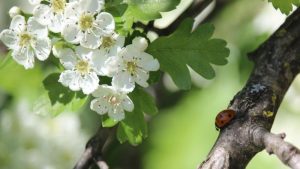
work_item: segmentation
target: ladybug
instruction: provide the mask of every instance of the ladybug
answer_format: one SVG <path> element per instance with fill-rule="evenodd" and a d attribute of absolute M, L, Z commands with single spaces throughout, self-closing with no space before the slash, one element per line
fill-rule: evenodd
<path fill-rule="evenodd" d="M 230 109 L 228 109 L 221 111 L 216 117 L 215 122 L 216 130 L 222 129 L 223 128 L 229 124 L 236 115 L 236 112 L 235 111 Z"/>

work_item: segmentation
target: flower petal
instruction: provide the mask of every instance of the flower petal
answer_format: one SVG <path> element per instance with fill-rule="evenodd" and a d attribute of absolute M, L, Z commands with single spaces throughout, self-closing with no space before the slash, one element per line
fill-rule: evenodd
<path fill-rule="evenodd" d="M 87 48 L 94 49 L 98 48 L 101 44 L 101 40 L 100 37 L 98 37 L 91 33 L 85 32 L 84 35 L 81 40 L 80 43 L 82 46 Z"/>
<path fill-rule="evenodd" d="M 101 2 L 98 0 L 80 0 L 80 3 L 79 1 L 81 8 L 84 10 L 82 11 L 93 13 L 97 12 L 101 10 L 103 6 L 104 5 L 99 3 Z"/>
<path fill-rule="evenodd" d="M 141 86 L 146 88 L 147 86 L 148 88 L 149 83 L 148 85 L 147 81 L 149 78 L 149 73 L 139 68 L 137 68 L 136 72 L 136 76 L 134 76 L 134 78 L 135 82 Z"/>
<path fill-rule="evenodd" d="M 33 15 L 38 22 L 43 25 L 49 25 L 51 20 L 51 9 L 48 5 L 40 4 L 36 6 L 33 11 Z"/>
<path fill-rule="evenodd" d="M 105 71 L 104 73 L 103 71 L 105 64 L 105 62 L 108 58 L 107 54 L 105 50 L 95 50 L 92 55 L 92 61 L 91 59 L 94 68 L 97 73 L 97 74 L 101 75 L 105 75 Z"/>
<path fill-rule="evenodd" d="M 95 72 L 91 72 L 93 73 L 90 73 L 86 75 L 79 79 L 79 84 L 82 89 L 83 93 L 88 95 L 89 94 L 96 90 L 99 84 L 99 78 L 98 78 L 96 73 Z"/>
<path fill-rule="evenodd" d="M 48 26 L 49 30 L 50 30 L 55 33 L 58 33 L 62 31 L 64 23 L 64 18 L 62 14 L 55 14 L 51 20 L 51 22 Z"/>
<path fill-rule="evenodd" d="M 143 52 L 138 56 L 137 63 L 137 64 L 140 68 L 141 66 L 144 70 L 151 71 L 156 71 L 158 70 L 160 66 L 158 60 L 153 58 L 153 56 L 147 53 Z"/>
<path fill-rule="evenodd" d="M 131 99 L 126 95 L 126 96 L 127 97 L 123 98 L 122 103 L 123 108 L 127 111 L 132 112 L 134 109 L 134 105 Z"/>
<path fill-rule="evenodd" d="M 28 0 L 30 4 L 35 5 L 40 3 L 42 1 L 40 0 Z"/>
<path fill-rule="evenodd" d="M 30 48 L 21 48 L 17 50 L 15 50 L 13 51 L 12 56 L 15 61 L 20 64 L 24 66 L 26 68 L 24 69 L 29 69 L 34 67 L 34 51 Z"/>
<path fill-rule="evenodd" d="M 114 92 L 111 86 L 105 85 L 101 85 L 91 94 L 95 97 L 101 97 L 109 95 Z"/>
<path fill-rule="evenodd" d="M 94 50 L 86 48 L 81 46 L 77 46 L 75 49 L 75 52 L 80 59 L 81 60 L 91 60 L 93 52 L 94 52 Z"/>
<path fill-rule="evenodd" d="M 73 24 L 67 24 L 63 29 L 62 34 L 65 40 L 71 43 L 75 43 L 75 44 L 79 43 L 80 39 L 81 39 L 81 35 L 82 35 L 77 25 Z"/>
<path fill-rule="evenodd" d="M 61 73 L 58 81 L 64 85 L 64 86 L 68 87 L 72 90 L 75 91 L 79 91 L 80 89 L 79 82 L 80 74 L 74 71 L 70 70 L 67 70 Z"/>
<path fill-rule="evenodd" d="M 35 54 L 38 59 L 42 61 L 46 60 L 48 58 L 51 51 L 51 42 L 49 38 L 45 38 L 43 39 L 37 39 L 36 44 L 36 46 L 34 48 Z"/>
<path fill-rule="evenodd" d="M 121 106 L 117 106 L 112 109 L 110 110 L 112 111 L 108 111 L 108 116 L 117 121 L 120 121 L 124 119 L 125 118 L 125 114 L 123 108 L 122 110 Z"/>
<path fill-rule="evenodd" d="M 140 55 L 141 52 L 135 49 L 136 48 L 132 45 L 128 45 L 119 52 L 119 56 L 126 61 L 133 61 L 134 59 L 135 58 Z"/>
<path fill-rule="evenodd" d="M 126 93 L 132 92 L 135 86 L 135 83 L 132 77 L 126 72 L 121 72 L 117 73 L 114 77 L 113 75 L 112 82 L 112 87 L 119 91 L 122 91 Z"/>
<path fill-rule="evenodd" d="M 48 30 L 46 26 L 42 25 L 38 22 L 37 21 L 37 20 L 32 17 L 31 16 L 28 20 L 28 22 L 27 31 L 39 38 L 44 38 L 48 37 Z"/>
<path fill-rule="evenodd" d="M 26 27 L 26 22 L 24 16 L 19 15 L 15 15 L 17 16 L 13 17 L 10 25 L 10 29 L 16 32 L 17 33 L 19 33 L 25 31 Z"/>
<path fill-rule="evenodd" d="M 101 98 L 96 98 L 97 99 L 93 99 L 91 102 L 90 106 L 91 110 L 93 110 L 97 112 L 98 114 L 103 115 L 107 113 L 109 109 L 109 105 L 110 106 L 105 99 Z"/>
<path fill-rule="evenodd" d="M 68 3 L 67 4 L 67 5 L 64 12 L 64 18 L 68 19 L 66 20 L 72 20 L 70 21 L 78 20 L 79 17 L 81 12 L 83 12 L 80 9 L 80 4 L 79 6 L 78 0 L 73 0 L 72 2 Z"/>
<path fill-rule="evenodd" d="M 73 50 L 72 50 L 69 48 L 65 48 L 64 50 L 63 48 L 61 52 L 59 52 L 59 56 L 58 56 L 60 60 L 60 61 L 65 68 L 66 69 L 70 70 L 74 69 L 77 63 L 77 59 L 76 55 Z"/>
<path fill-rule="evenodd" d="M 102 34 L 106 36 L 110 36 L 114 33 L 115 27 L 115 22 L 113 16 L 109 13 L 105 12 L 101 12 L 97 17 L 95 22 L 97 25 L 101 30 L 100 30 Z"/>
<path fill-rule="evenodd" d="M 11 49 L 12 49 L 16 48 L 18 44 L 17 45 L 18 41 L 18 37 L 17 34 L 13 31 L 9 29 L 5 29 L 7 30 L 3 30 L 0 35 L 0 39 L 5 45 Z"/>
<path fill-rule="evenodd" d="M 125 66 L 123 61 L 120 57 L 116 56 L 112 56 L 114 57 L 108 57 L 108 58 L 105 62 L 104 66 L 101 68 L 101 72 L 107 76 L 111 77 L 115 75 L 116 73 L 125 69 Z"/>

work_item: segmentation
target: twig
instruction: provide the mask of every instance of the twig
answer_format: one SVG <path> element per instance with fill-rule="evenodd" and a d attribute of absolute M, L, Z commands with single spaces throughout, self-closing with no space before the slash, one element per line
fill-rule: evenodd
<path fill-rule="evenodd" d="M 285 134 L 281 134 L 277 135 L 264 131 L 262 136 L 263 144 L 266 150 L 269 154 L 274 154 L 285 164 L 293 169 L 300 169 L 300 151 L 298 148 L 291 144 L 282 140 L 285 138 Z"/>
<path fill-rule="evenodd" d="M 156 33 L 160 36 L 165 36 L 169 35 L 175 31 L 182 22 L 184 20 L 187 18 L 194 18 L 204 10 L 213 0 L 194 0 L 194 2 L 177 18 L 169 25 L 166 28 L 162 29 L 156 28 L 153 21 L 148 23 L 148 25 L 144 25 L 141 23 L 135 23 L 134 27 L 139 27 L 143 28 L 145 32 L 152 31 Z"/>

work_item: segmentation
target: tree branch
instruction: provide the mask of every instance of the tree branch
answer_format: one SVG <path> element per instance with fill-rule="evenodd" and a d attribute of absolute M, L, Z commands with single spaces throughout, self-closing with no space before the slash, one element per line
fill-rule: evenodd
<path fill-rule="evenodd" d="M 276 135 L 269 132 L 261 128 L 259 135 L 255 136 L 258 137 L 253 140 L 257 140 L 256 144 L 265 147 L 266 151 L 270 154 L 274 154 L 285 164 L 291 168 L 296 169 L 300 169 L 300 150 L 291 144 L 287 142 L 284 141 L 285 135 L 284 133 Z"/>
<path fill-rule="evenodd" d="M 188 8 L 182 13 L 169 25 L 165 28 L 161 29 L 155 27 L 154 25 L 154 21 L 149 22 L 148 25 L 143 25 L 142 23 L 138 23 L 140 22 L 134 24 L 134 27 L 139 27 L 143 28 L 145 32 L 152 31 L 156 33 L 160 36 L 165 36 L 169 35 L 175 31 L 182 22 L 183 21 L 187 18 L 194 18 L 198 15 L 210 5 L 214 0 L 194 0 Z M 215 0 L 216 1 L 216 5 L 218 8 L 219 4 L 224 4 L 226 0 Z"/>
<path fill-rule="evenodd" d="M 287 149 L 294 147 L 282 141 L 278 141 L 278 135 L 276 138 L 274 134 L 269 133 L 276 115 L 278 109 L 286 92 L 294 78 L 300 71 L 300 9 L 297 9 L 271 37 L 253 53 L 249 54 L 249 58 L 256 64 L 244 88 L 239 92 L 236 95 L 230 103 L 228 108 L 236 111 L 237 115 L 229 125 L 222 129 L 214 146 L 205 161 L 200 165 L 198 169 L 204 169 L 208 168 L 219 169 L 241 169 L 245 168 L 251 159 L 259 152 L 264 149 L 274 152 L 283 162 L 293 168 L 297 168 L 300 161 L 298 149 L 294 148 L 291 150 Z M 284 149 L 277 149 L 278 145 L 273 144 L 272 139 L 276 139 L 276 143 L 286 146 Z M 288 154 L 279 154 L 283 152 Z"/>
<path fill-rule="evenodd" d="M 105 146 L 108 144 L 109 140 L 110 137 L 115 134 L 115 129 L 105 128 L 99 127 L 99 128 L 97 132 L 88 142 L 86 146 L 86 148 L 81 157 L 78 161 L 74 168 L 75 169 L 89 169 L 91 165 L 95 162 L 100 169 L 108 169 L 108 166 L 102 157 L 102 152 Z"/>

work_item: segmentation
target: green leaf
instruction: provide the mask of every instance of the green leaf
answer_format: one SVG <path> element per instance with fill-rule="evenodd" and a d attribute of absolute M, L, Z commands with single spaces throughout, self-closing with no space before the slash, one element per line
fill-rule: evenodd
<path fill-rule="evenodd" d="M 215 76 L 215 72 L 211 64 L 220 65 L 225 65 L 227 62 L 226 56 L 227 58 L 229 55 L 229 50 L 226 46 L 226 41 L 219 39 L 213 39 L 211 38 L 214 31 L 214 27 L 210 24 L 206 24 L 198 27 L 195 31 L 191 32 L 193 24 L 193 19 L 186 19 L 175 32 L 171 35 L 167 37 L 161 37 L 157 39 L 152 43 L 148 46 L 147 52 L 151 54 L 159 60 L 160 64 L 161 70 L 169 73 L 176 85 L 181 89 L 191 89 L 191 77 L 189 72 L 188 67 L 189 66 L 202 76 L 207 79 L 211 79 Z"/>
<path fill-rule="evenodd" d="M 102 126 L 105 127 L 112 127 L 114 126 L 119 122 L 111 118 L 106 114 L 102 116 Z"/>
<path fill-rule="evenodd" d="M 123 0 L 106 0 L 105 3 L 105 11 L 111 13 L 115 18 L 117 17 L 122 17 L 126 10 L 128 5 L 123 2 Z"/>
<path fill-rule="evenodd" d="M 141 143 L 143 139 L 147 137 L 147 125 L 145 121 L 144 116 L 142 112 L 137 110 L 132 111 L 134 112 L 126 112 L 126 116 L 124 120 L 120 122 L 120 123 L 117 130 L 117 137 L 120 142 L 123 143 L 128 140 L 130 144 L 135 145 L 137 145 Z"/>
<path fill-rule="evenodd" d="M 66 104 L 70 103 L 75 95 L 75 93 L 68 88 L 63 86 L 58 82 L 60 74 L 58 73 L 53 73 L 48 76 L 43 80 L 43 84 L 45 88 L 48 92 L 49 97 L 52 105 L 53 105 L 57 102 L 61 103 L 66 105 Z"/>
<path fill-rule="evenodd" d="M 165 12 L 170 11 L 176 8 L 177 5 L 179 4 L 180 0 L 128 0 L 124 1 L 128 4 L 128 8 L 125 14 L 125 20 L 128 18 L 133 17 L 134 19 L 134 21 L 143 21 L 145 22 L 157 19 L 157 18 L 161 18 L 161 16 L 160 12 Z"/>
<path fill-rule="evenodd" d="M 155 104 L 154 100 L 151 95 L 150 95 L 146 92 L 145 92 L 143 88 L 137 86 L 133 92 L 129 94 L 129 96 L 132 100 L 134 104 L 134 111 L 132 112 L 126 112 L 125 115 L 125 120 L 121 121 L 118 127 L 117 134 L 118 140 L 122 143 L 123 143 L 128 140 L 130 144 L 135 145 L 137 145 L 141 143 L 143 139 L 147 137 L 147 124 L 144 118 L 144 113 L 146 113 L 150 115 L 155 115 L 158 111 Z"/>
<path fill-rule="evenodd" d="M 162 75 L 162 72 L 160 71 L 152 71 L 154 72 L 150 72 L 150 75 L 148 81 L 149 85 L 151 85 L 157 83 L 160 79 Z"/>
<path fill-rule="evenodd" d="M 64 111 L 78 111 L 85 103 L 87 99 L 87 96 L 85 95 L 80 91 L 76 92 L 72 91 L 68 88 L 61 85 L 58 81 L 59 77 L 59 73 L 53 73 L 46 77 L 43 81 L 44 88 L 46 89 L 47 93 L 41 95 L 41 97 L 37 100 L 34 108 L 34 112 L 41 114 L 46 114 L 50 113 L 55 116 L 59 114 Z"/>
<path fill-rule="evenodd" d="M 135 108 L 136 109 L 144 113 L 146 113 L 150 115 L 154 115 L 158 113 L 158 110 L 155 103 L 154 99 L 149 93 L 145 92 L 143 88 L 137 86 L 135 90 L 131 93 L 129 95 L 134 104 Z"/>
<path fill-rule="evenodd" d="M 288 14 L 292 11 L 293 7 L 293 5 L 299 6 L 300 4 L 300 0 L 267 0 L 273 4 L 274 8 L 279 9 L 280 9 L 281 12 L 287 15 Z"/>

